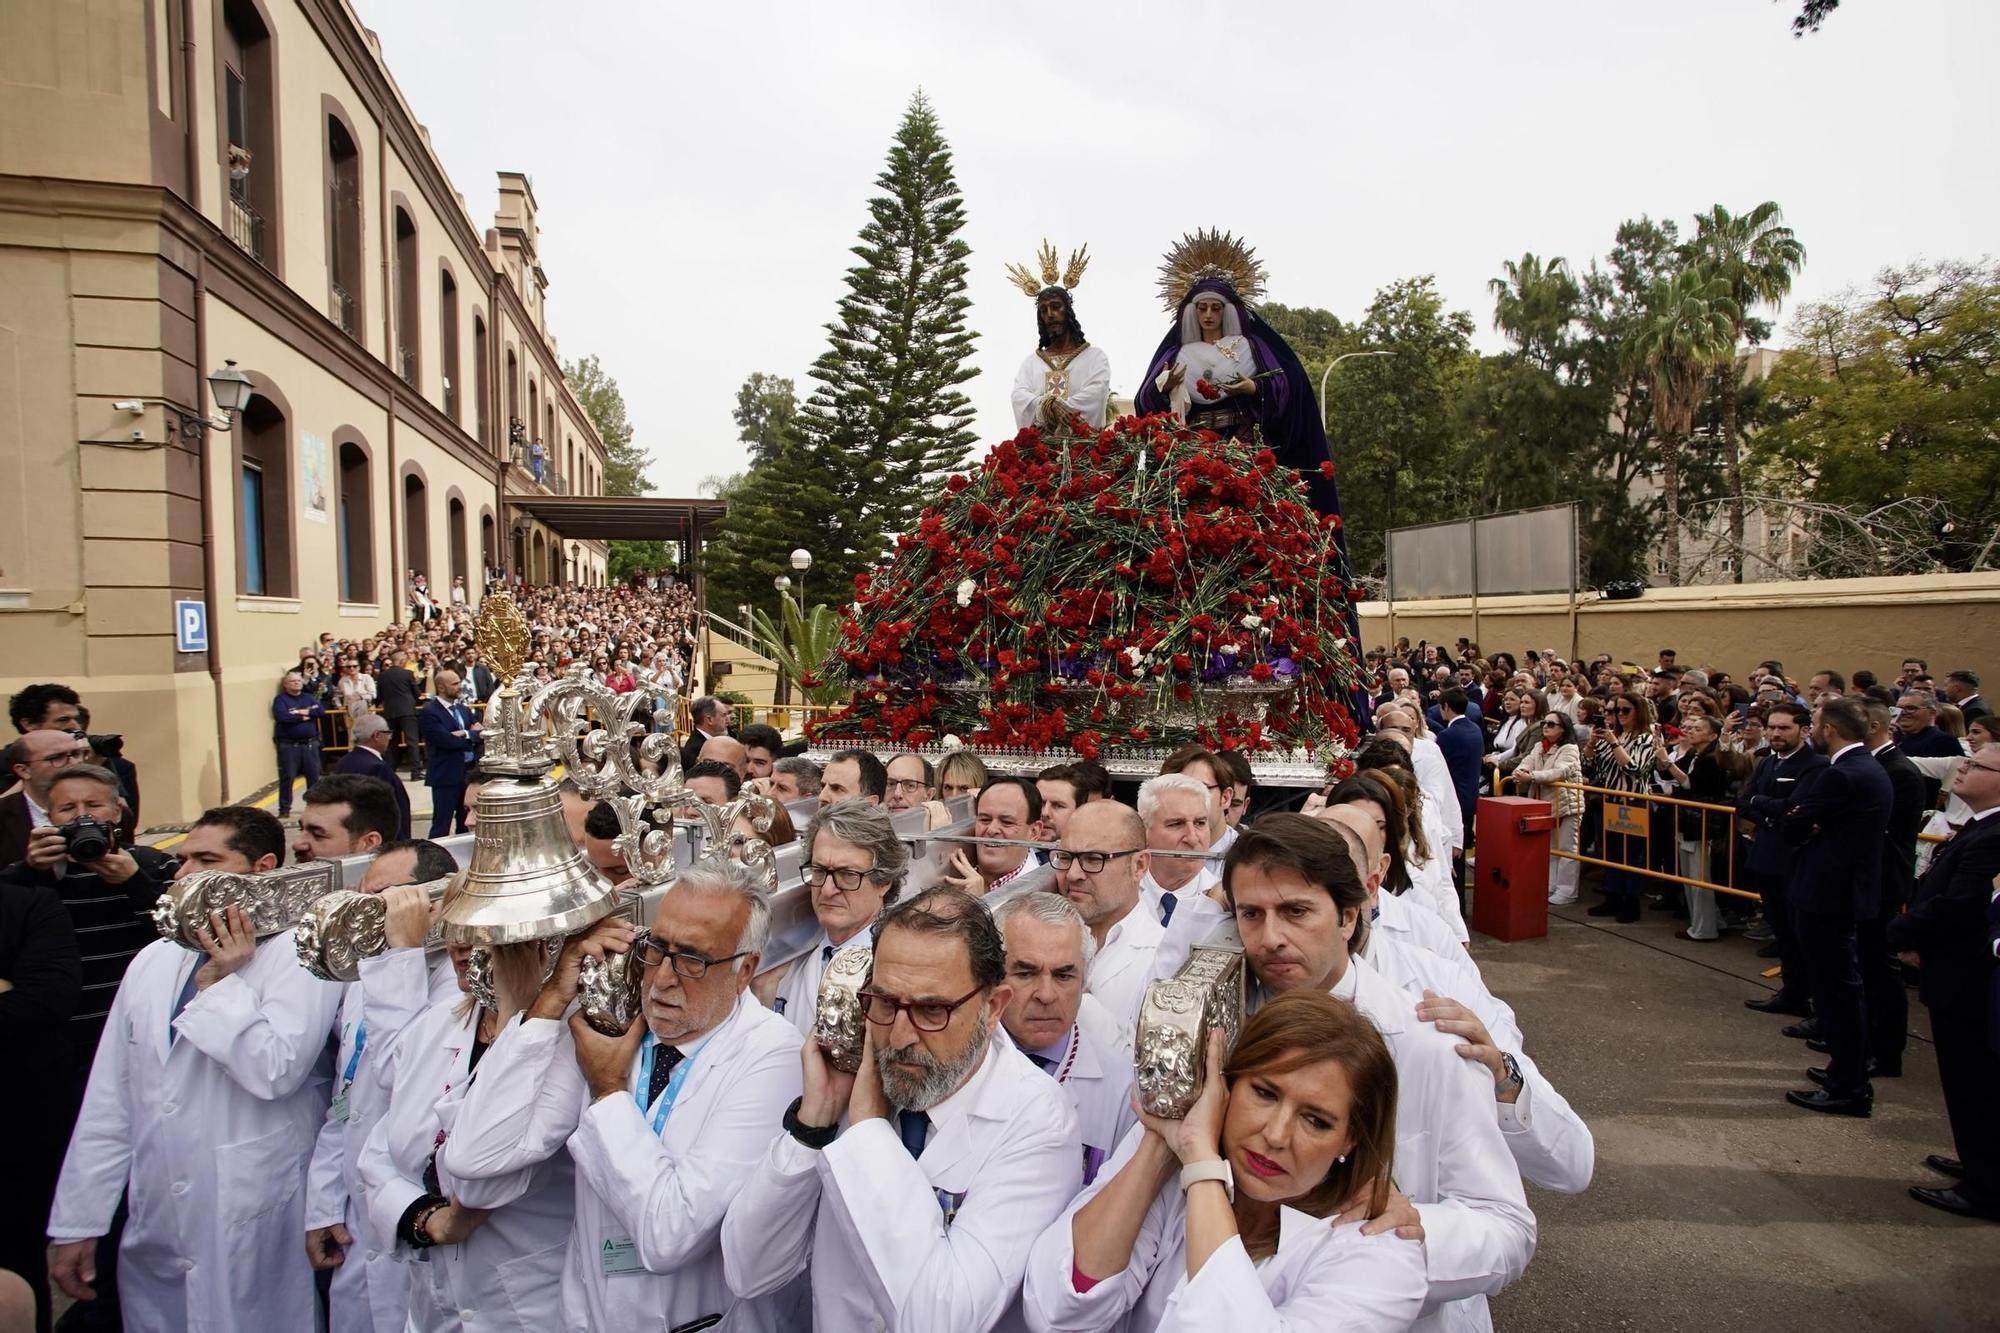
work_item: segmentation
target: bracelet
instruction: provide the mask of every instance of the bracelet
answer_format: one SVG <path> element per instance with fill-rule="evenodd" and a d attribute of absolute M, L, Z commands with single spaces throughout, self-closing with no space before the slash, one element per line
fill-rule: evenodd
<path fill-rule="evenodd" d="M 1193 1184 L 1203 1181 L 1215 1181 L 1222 1184 L 1232 1204 L 1234 1195 L 1232 1171 L 1226 1159 L 1216 1158 L 1182 1165 L 1179 1178 L 1184 1195 Z"/>
<path fill-rule="evenodd" d="M 782 1123 L 783 1129 L 801 1145 L 814 1150 L 822 1150 L 834 1141 L 838 1133 L 838 1123 L 822 1127 L 806 1126 L 798 1119 L 803 1100 L 802 1096 L 794 1099 L 785 1111 Z"/>
<path fill-rule="evenodd" d="M 413 1249 L 426 1249 L 434 1247 L 437 1243 L 426 1230 L 429 1219 L 437 1212 L 449 1205 L 449 1200 L 440 1195 L 424 1195 L 415 1200 L 405 1212 L 401 1229 L 401 1239 Z"/>

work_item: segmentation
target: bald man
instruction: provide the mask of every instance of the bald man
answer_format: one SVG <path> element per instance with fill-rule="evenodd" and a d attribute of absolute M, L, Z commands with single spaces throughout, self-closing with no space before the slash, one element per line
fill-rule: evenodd
<path fill-rule="evenodd" d="M 1109 800 L 1085 803 L 1071 813 L 1061 838 L 1061 847 L 1050 856 L 1055 888 L 1074 904 L 1094 937 L 1096 948 L 1086 973 L 1085 989 L 1098 1000 L 1117 1025 L 1121 1046 L 1131 1048 L 1139 1004 L 1152 972 L 1154 955 L 1165 932 L 1154 913 L 1145 909 L 1141 887 L 1150 867 L 1146 824 L 1131 807 Z"/>
<path fill-rule="evenodd" d="M 697 762 L 712 761 L 721 763 L 733 770 L 740 781 L 748 777 L 749 759 L 748 749 L 742 742 L 731 736 L 718 736 L 707 738 L 698 754 Z"/>

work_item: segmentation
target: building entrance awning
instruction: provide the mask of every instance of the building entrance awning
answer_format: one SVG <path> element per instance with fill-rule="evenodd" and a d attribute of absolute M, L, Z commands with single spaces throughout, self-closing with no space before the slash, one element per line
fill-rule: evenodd
<path fill-rule="evenodd" d="M 600 496 L 509 496 L 506 501 L 515 511 L 531 516 L 566 538 L 589 540 L 661 540 L 697 544 L 713 538 L 716 527 L 728 508 L 724 500 L 709 498 L 612 497 Z"/>

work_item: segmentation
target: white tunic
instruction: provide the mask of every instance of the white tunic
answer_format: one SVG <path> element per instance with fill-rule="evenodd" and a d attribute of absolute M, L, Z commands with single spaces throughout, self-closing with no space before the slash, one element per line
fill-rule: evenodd
<path fill-rule="evenodd" d="M 1185 370 L 1184 378 L 1169 396 L 1171 411 L 1185 418 L 1191 406 L 1212 404 L 1223 400 L 1227 395 L 1202 393 L 1198 385 L 1201 380 L 1216 388 L 1239 379 L 1253 375 L 1259 370 L 1253 348 L 1242 335 L 1220 337 L 1216 342 L 1199 341 L 1182 344 L 1175 361 Z M 1163 389 L 1167 371 L 1155 378 L 1155 386 Z"/>
<path fill-rule="evenodd" d="M 1084 1183 L 1090 1183 L 1137 1119 L 1132 1097 L 1135 1069 L 1130 1051 L 1122 1044 L 1116 1024 L 1095 998 L 1086 993 L 1056 1068 L 1050 1072 L 1070 1096 L 1080 1127 Z"/>
<path fill-rule="evenodd" d="M 560 1283 L 563 1327 L 571 1330 L 668 1329 L 718 1313 L 724 1330 L 776 1330 L 786 1323 L 777 1300 L 737 1301 L 724 1283 L 718 1236 L 729 1203 L 749 1181 L 801 1086 L 798 1033 L 745 990 L 725 1021 L 695 1043 L 683 1044 L 685 1073 L 658 1135 L 649 1121 L 660 1103 L 641 1111 L 633 1095 L 649 1036 L 644 1039 L 625 1092 L 591 1101 L 567 1023 L 530 1019 L 506 1030 L 486 1057 L 442 1159 L 455 1175 L 506 1176 L 537 1160 L 575 1161 L 573 1218 Z"/>
<path fill-rule="evenodd" d="M 1097 428 L 1106 424 L 1109 398 L 1110 362 L 1103 350 L 1088 344 L 1058 371 L 1038 350 L 1024 359 L 1011 393 L 1017 427 L 1044 425 L 1042 412 L 1053 396 Z"/>
<path fill-rule="evenodd" d="M 1133 1048 L 1138 1011 L 1152 976 L 1152 960 L 1165 931 L 1142 896 L 1121 920 L 1112 925 L 1087 969 L 1086 992 L 1096 998 L 1116 1027 L 1117 1041 L 1129 1061 Z"/>
<path fill-rule="evenodd" d="M 1378 914 L 1372 925 L 1374 931 L 1388 931 L 1418 947 L 1429 950 L 1443 957 L 1476 969 L 1464 944 L 1424 897 L 1413 888 L 1409 895 L 1402 897 L 1383 891 L 1376 898 Z"/>
<path fill-rule="evenodd" d="M 1083 1333 L 1120 1327 L 1181 1333 L 1278 1333 L 1282 1330 L 1310 1330 L 1314 1333 L 1403 1333 L 1419 1315 L 1427 1287 L 1423 1244 L 1386 1234 L 1364 1237 L 1360 1221 L 1338 1225 L 1289 1208 L 1280 1208 L 1277 1252 L 1253 1264 L 1239 1236 L 1217 1249 L 1191 1280 L 1187 1275 L 1185 1198 L 1177 1180 L 1168 1180 L 1145 1213 L 1127 1267 L 1080 1293 L 1074 1288 L 1073 1218 L 1136 1153 L 1146 1131 L 1135 1125 L 1093 1185 L 1080 1194 L 1034 1244 L 1024 1283 L 1022 1309 L 1029 1327 L 1041 1333 Z"/>
<path fill-rule="evenodd" d="M 967 1082 L 929 1112 L 932 1127 L 920 1158 L 909 1155 L 892 1120 L 872 1118 L 846 1127 L 824 1151 L 814 1151 L 780 1131 L 753 1177 L 731 1205 L 722 1230 L 723 1261 L 729 1287 L 743 1297 L 775 1292 L 809 1272 L 815 1331 L 822 1333 L 875 1329 L 985 1333 L 1015 1309 L 1030 1246 L 1075 1194 L 1082 1183 L 1077 1120 L 1067 1095 L 999 1033 Z"/>
<path fill-rule="evenodd" d="M 316 1298 L 303 1244 L 306 1165 L 328 1100 L 328 1041 L 343 992 L 339 985 L 316 979 L 299 965 L 290 930 L 261 941 L 246 966 L 196 994 L 170 1027 L 172 1007 L 204 957 L 162 940 L 135 956 L 114 999 L 59 1180 L 48 1235 L 56 1243 L 106 1235 L 123 1190 L 130 1214 L 120 1249 L 118 1277 L 125 1327 L 137 1330 L 194 1329 L 209 1333 L 311 1328 Z"/>
<path fill-rule="evenodd" d="M 1447 860 L 1450 851 L 1463 848 L 1464 842 L 1464 817 L 1448 765 L 1437 742 L 1426 734 L 1413 739 L 1411 753 L 1413 770 L 1422 793 L 1426 835 L 1435 854 Z M 1439 840 L 1438 831 L 1445 833 L 1444 841 Z"/>
<path fill-rule="evenodd" d="M 526 1166 L 508 1176 L 468 1182 L 452 1175 L 438 1145 L 456 1134 L 468 1083 L 487 1076 L 487 1063 L 500 1048 L 496 1040 L 475 1072 L 470 1066 L 479 1010 L 457 1015 L 458 996 L 436 1002 L 401 1035 L 388 1108 L 368 1137 L 358 1167 L 367 1209 L 368 1243 L 391 1254 L 409 1271 L 409 1328 L 418 1333 L 470 1328 L 542 1333 L 556 1326 L 560 1302 L 560 1275 L 568 1240 L 573 1194 L 568 1156 Z M 435 1153 L 441 1191 L 467 1206 L 495 1209 L 462 1244 L 415 1250 L 400 1244 L 396 1226 L 411 1204 L 427 1192 L 423 1176 Z"/>

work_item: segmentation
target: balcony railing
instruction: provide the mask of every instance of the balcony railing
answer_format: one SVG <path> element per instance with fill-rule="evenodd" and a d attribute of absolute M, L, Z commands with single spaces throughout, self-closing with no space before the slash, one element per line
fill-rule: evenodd
<path fill-rule="evenodd" d="M 227 229 L 230 239 L 259 263 L 264 262 L 264 218 L 244 201 L 233 196 L 226 198 Z"/>
<path fill-rule="evenodd" d="M 398 375 L 414 389 L 416 380 L 416 355 L 413 349 L 401 346 L 398 350 L 396 369 Z"/>
<path fill-rule="evenodd" d="M 348 335 L 353 336 L 357 335 L 355 302 L 353 296 L 337 282 L 331 282 L 330 287 L 330 313 L 335 323 Z"/>

